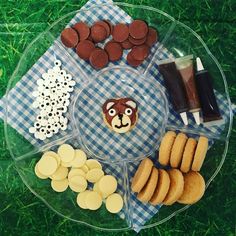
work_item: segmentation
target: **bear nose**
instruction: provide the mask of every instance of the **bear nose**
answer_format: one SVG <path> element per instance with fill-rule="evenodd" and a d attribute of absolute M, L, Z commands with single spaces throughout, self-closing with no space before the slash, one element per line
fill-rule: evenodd
<path fill-rule="evenodd" d="M 121 120 L 123 118 L 123 114 L 118 114 L 119 119 Z"/>

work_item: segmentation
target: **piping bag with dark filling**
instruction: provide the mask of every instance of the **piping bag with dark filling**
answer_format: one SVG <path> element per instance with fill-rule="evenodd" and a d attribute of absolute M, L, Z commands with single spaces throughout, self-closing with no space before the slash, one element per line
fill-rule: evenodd
<path fill-rule="evenodd" d="M 212 82 L 212 78 L 208 71 L 206 70 L 205 70 L 199 57 L 197 59 L 196 57 L 197 71 L 195 76 L 196 80 L 196 83 L 202 111 L 203 121 L 205 123 L 214 125 L 217 124 L 222 123 L 223 121 L 222 117 L 219 110 L 214 92 Z"/>
<path fill-rule="evenodd" d="M 177 70 L 176 65 L 174 60 L 168 59 L 169 60 L 164 60 L 159 62 L 158 65 L 160 73 L 162 74 L 172 103 L 175 111 L 179 113 L 185 125 L 188 125 L 188 121 L 186 112 L 189 110 L 186 94 L 183 82 L 181 76 L 180 72 Z"/>

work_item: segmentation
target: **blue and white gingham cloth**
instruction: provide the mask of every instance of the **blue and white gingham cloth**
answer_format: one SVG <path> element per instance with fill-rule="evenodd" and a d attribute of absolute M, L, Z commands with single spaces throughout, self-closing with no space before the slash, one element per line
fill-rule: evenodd
<path fill-rule="evenodd" d="M 160 206 L 155 207 L 149 204 L 144 204 L 138 201 L 135 194 L 129 192 L 124 186 L 130 186 L 131 180 L 140 162 L 134 159 L 144 153 L 152 151 L 156 138 L 159 134 L 160 125 L 163 120 L 163 101 L 160 94 L 148 85 L 142 83 L 143 80 L 142 75 L 150 62 L 151 58 L 154 57 L 152 66 L 146 73 L 146 79 L 156 80 L 168 97 L 164 85 L 163 79 L 160 75 L 155 61 L 165 59 L 172 56 L 168 52 L 162 45 L 158 43 L 152 48 L 150 57 L 138 68 L 140 77 L 128 72 L 120 73 L 116 71 L 108 71 L 104 77 L 101 75 L 96 78 L 92 77 L 98 72 L 86 62 L 80 59 L 72 49 L 65 48 L 60 42 L 59 37 L 54 43 L 40 58 L 15 86 L 9 93 L 8 97 L 4 96 L 0 101 L 0 118 L 4 119 L 4 104 L 7 97 L 8 106 L 8 113 L 7 122 L 31 143 L 38 148 L 64 137 L 70 138 L 70 143 L 78 148 L 78 141 L 74 137 L 74 126 L 70 123 L 67 130 L 53 136 L 53 138 L 42 141 L 37 140 L 27 131 L 33 124 L 37 111 L 31 107 L 34 100 L 32 92 L 36 87 L 36 82 L 48 69 L 53 67 L 54 60 L 58 59 L 62 61 L 62 68 L 70 73 L 77 83 L 76 88 L 71 98 L 73 100 L 78 93 L 81 92 L 79 98 L 76 102 L 75 116 L 76 124 L 80 129 L 83 138 L 82 142 L 95 154 L 115 161 L 127 157 L 135 160 L 126 164 L 122 163 L 113 165 L 104 164 L 105 172 L 109 174 L 115 175 L 118 180 L 118 192 L 130 198 L 127 203 L 129 210 L 129 214 L 124 210 L 120 213 L 120 217 L 126 219 L 129 226 L 138 232 L 146 222 L 152 218 L 159 210 Z M 125 135 L 118 135 L 108 129 L 102 121 L 101 110 L 101 106 L 108 98 L 117 97 L 125 94 L 128 97 L 136 98 L 139 103 L 140 116 L 136 127 L 130 132 Z M 132 18 L 110 0 L 91 0 L 84 7 L 88 8 L 96 4 L 105 3 L 109 3 L 112 5 L 105 5 L 78 12 L 70 22 L 68 26 L 72 25 L 79 21 L 84 21 L 91 25 L 97 20 L 108 19 L 114 24 L 119 22 L 130 23 Z M 224 131 L 225 126 L 213 126 L 210 128 L 195 125 L 194 119 L 191 119 L 187 132 L 217 137 Z M 167 128 L 185 131 L 181 120 L 170 104 Z M 226 121 L 230 113 L 229 112 L 227 100 L 217 92 L 218 103 L 222 114 Z M 125 50 L 123 60 L 109 65 L 127 65 L 126 58 L 127 52 Z M 93 80 L 95 83 L 88 84 L 86 90 L 82 90 L 84 83 L 89 81 Z M 143 96 L 147 96 L 150 103 L 146 105 L 145 99 L 139 100 Z M 151 158 L 156 161 L 156 154 L 152 154 Z M 131 90 L 127 89 L 130 83 Z M 125 88 L 122 81 L 125 81 Z M 104 78 L 108 79 L 104 82 Z"/>

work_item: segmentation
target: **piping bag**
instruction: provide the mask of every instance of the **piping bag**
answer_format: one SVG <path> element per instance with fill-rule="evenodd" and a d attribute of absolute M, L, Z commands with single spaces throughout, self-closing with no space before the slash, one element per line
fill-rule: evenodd
<path fill-rule="evenodd" d="M 200 125 L 200 110 L 201 110 L 199 98 L 195 82 L 194 73 L 193 63 L 192 58 L 193 60 L 193 55 L 190 55 L 175 59 L 176 66 L 180 73 L 183 81 L 186 92 L 187 98 L 189 105 L 189 112 L 191 112 L 197 125 Z"/>
<path fill-rule="evenodd" d="M 175 62 L 173 59 L 166 59 L 168 60 L 159 61 L 158 64 L 159 70 L 160 72 L 163 76 L 166 87 L 168 92 L 170 96 L 171 101 L 175 111 L 179 113 L 185 125 L 188 125 L 188 121 L 186 112 L 189 110 L 186 94 L 183 81 L 182 80 L 180 72 L 177 70 Z"/>
<path fill-rule="evenodd" d="M 224 122 L 220 113 L 216 99 L 213 88 L 212 80 L 211 76 L 207 70 L 205 70 L 199 57 L 197 59 L 196 57 L 197 71 L 195 76 L 196 80 L 196 83 L 198 91 L 201 106 L 202 110 L 203 122 L 209 124 L 207 125 L 212 125 L 219 124 L 223 122 Z"/>

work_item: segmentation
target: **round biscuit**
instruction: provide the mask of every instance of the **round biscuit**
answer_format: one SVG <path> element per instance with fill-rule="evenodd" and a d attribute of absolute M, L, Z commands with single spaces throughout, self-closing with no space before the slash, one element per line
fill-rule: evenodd
<path fill-rule="evenodd" d="M 208 138 L 201 136 L 198 141 L 198 142 L 195 153 L 193 160 L 192 167 L 190 168 L 194 171 L 200 171 L 200 170 L 205 159 L 208 148 Z"/>
<path fill-rule="evenodd" d="M 146 183 L 147 182 L 152 170 L 153 164 L 153 163 L 149 158 L 145 158 L 140 164 L 134 176 L 132 181 L 131 188 L 133 192 L 140 192 L 142 188 L 143 188 Z"/>
<path fill-rule="evenodd" d="M 68 174 L 68 169 L 67 167 L 59 166 L 55 173 L 50 176 L 51 179 L 56 180 L 62 180 L 66 178 Z"/>
<path fill-rule="evenodd" d="M 110 195 L 106 200 L 106 201 L 105 205 L 107 210 L 111 213 L 116 213 L 120 212 L 123 207 L 123 199 L 121 195 L 117 193 L 114 193 Z"/>
<path fill-rule="evenodd" d="M 191 171 L 186 174 L 184 174 L 184 189 L 182 194 L 178 200 L 179 203 L 184 204 L 191 204 L 195 203 L 201 199 L 204 194 L 205 190 L 205 183 L 204 179 L 201 175 L 200 173 L 192 171 Z"/>
<path fill-rule="evenodd" d="M 159 173 L 157 185 L 155 189 L 154 193 L 151 199 L 150 198 L 150 203 L 153 205 L 157 205 L 161 203 L 165 198 L 168 192 L 170 184 L 170 178 L 168 173 L 163 169 L 159 169 L 158 171 Z"/>
<path fill-rule="evenodd" d="M 159 156 L 158 160 L 161 165 L 168 165 L 169 163 L 170 155 L 172 147 L 176 137 L 176 133 L 172 131 L 168 131 L 164 136 L 161 142 L 161 144 L 159 150 Z"/>
<path fill-rule="evenodd" d="M 191 138 L 190 137 L 187 141 L 184 151 L 182 160 L 181 164 L 180 169 L 183 173 L 188 173 L 191 168 L 192 163 L 195 151 L 197 145 L 197 141 L 195 139 Z"/>
<path fill-rule="evenodd" d="M 185 146 L 185 145 L 187 141 L 187 136 L 185 134 L 181 133 L 180 133 L 177 135 L 172 148 L 170 158 L 170 164 L 172 168 L 178 168 L 180 164 L 182 159 Z"/>
<path fill-rule="evenodd" d="M 184 185 L 184 180 L 182 172 L 177 169 L 172 169 L 168 171 L 168 172 L 170 179 L 170 186 L 167 194 L 163 202 L 164 205 L 171 205 L 177 201 L 182 194 L 183 193 Z"/>
<path fill-rule="evenodd" d="M 68 187 L 68 179 L 66 178 L 67 179 L 59 180 L 51 180 L 51 186 L 54 191 L 59 192 L 64 192 Z"/>
<path fill-rule="evenodd" d="M 156 186 L 158 181 L 158 170 L 154 167 L 153 166 L 151 174 L 148 180 L 148 181 L 142 190 L 138 193 L 137 198 L 142 202 L 146 203 L 150 200 L 153 195 Z"/>

